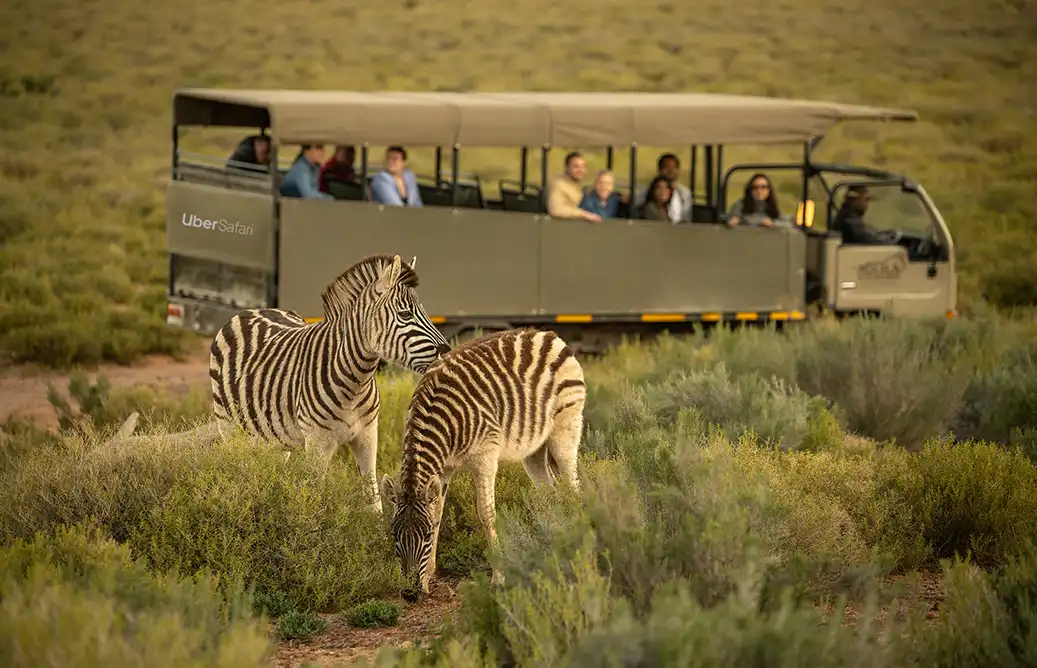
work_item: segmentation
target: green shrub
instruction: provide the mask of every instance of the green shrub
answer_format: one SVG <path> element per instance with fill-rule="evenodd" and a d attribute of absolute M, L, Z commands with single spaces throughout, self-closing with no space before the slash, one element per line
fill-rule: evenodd
<path fill-rule="evenodd" d="M 1003 448 L 991 443 L 932 441 L 920 452 L 907 457 L 885 459 L 888 475 L 877 492 L 887 494 L 906 507 L 920 528 L 936 559 L 970 555 L 976 563 L 986 568 L 1003 564 L 1010 555 L 1019 554 L 1027 540 L 1037 540 L 1037 524 L 1032 519 L 1037 516 L 1037 469 L 1022 452 Z"/>
<path fill-rule="evenodd" d="M 316 609 L 345 606 L 398 588 L 398 567 L 382 520 L 365 509 L 367 502 L 356 474 L 335 461 L 326 473 L 317 459 L 300 451 L 285 462 L 279 450 L 256 447 L 242 438 L 207 446 L 184 438 L 168 438 L 131 446 L 114 447 L 69 440 L 66 451 L 42 451 L 23 457 L 19 465 L 0 478 L 0 535 L 6 541 L 95 516 L 111 538 L 129 543 L 152 566 L 189 574 L 205 566 L 222 575 L 246 577 L 261 590 L 284 597 L 287 608 Z"/>
<path fill-rule="evenodd" d="M 261 623 L 251 618 L 249 597 L 239 582 L 217 579 L 203 571 L 192 576 L 152 575 L 145 565 L 131 558 L 129 548 L 102 537 L 101 532 L 75 527 L 58 527 L 52 535 L 39 534 L 29 541 L 17 540 L 0 554 L 0 664 L 39 667 L 142 665 L 159 667 L 224 666 L 265 666 L 269 662 L 271 645 Z"/>
<path fill-rule="evenodd" d="M 763 378 L 755 372 L 733 376 L 722 362 L 708 369 L 677 372 L 648 391 L 645 401 L 668 423 L 672 423 L 682 408 L 694 408 L 705 422 L 718 426 L 723 432 L 736 439 L 748 431 L 758 436 L 763 443 L 786 450 L 794 450 L 823 441 L 814 431 L 826 412 L 826 401 L 820 397 L 810 397 L 778 377 Z"/>
<path fill-rule="evenodd" d="M 963 361 L 969 348 L 951 331 L 905 318 L 861 318 L 843 327 L 816 327 L 791 333 L 797 356 L 795 382 L 808 394 L 825 396 L 837 404 L 846 429 L 882 441 L 893 441 L 911 449 L 919 447 L 930 437 L 942 435 L 949 429 L 962 401 L 968 377 L 968 367 Z"/>
<path fill-rule="evenodd" d="M 395 626 L 400 616 L 400 607 L 394 603 L 372 599 L 354 606 L 346 612 L 347 619 L 352 626 L 362 628 L 385 627 Z"/>
<path fill-rule="evenodd" d="M 322 632 L 328 628 L 328 622 L 324 618 L 307 611 L 301 611 L 293 609 L 278 617 L 276 625 L 277 635 L 282 639 L 300 639 L 312 636 Z"/>
<path fill-rule="evenodd" d="M 976 374 L 965 393 L 963 406 L 958 417 L 955 431 L 958 438 L 994 441 L 1007 444 L 1019 443 L 1024 444 L 1025 440 L 1020 441 L 1026 431 L 1037 429 L 1037 341 L 1031 338 L 1012 346 L 1000 356 L 997 364 Z"/>
<path fill-rule="evenodd" d="M 945 562 L 943 568 L 944 599 L 940 605 L 938 622 L 932 626 L 917 619 L 909 629 L 909 640 L 903 643 L 904 664 L 936 668 L 996 666 L 1037 666 L 1037 548 L 1030 542 L 998 572 L 987 574 L 966 561 L 956 560 Z"/>

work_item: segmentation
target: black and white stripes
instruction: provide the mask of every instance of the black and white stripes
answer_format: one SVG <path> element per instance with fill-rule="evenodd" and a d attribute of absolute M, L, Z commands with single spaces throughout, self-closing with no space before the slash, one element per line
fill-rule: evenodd
<path fill-rule="evenodd" d="M 233 422 L 253 436 L 293 447 L 317 448 L 324 456 L 331 456 L 343 441 L 350 443 L 360 474 L 370 476 L 374 507 L 381 509 L 375 476 L 379 395 L 374 376 L 380 360 L 393 362 L 421 373 L 450 346 L 431 322 L 417 298 L 418 279 L 413 265 L 404 265 L 399 257 L 373 256 L 356 263 L 332 282 L 322 295 L 325 319 L 308 325 L 297 313 L 279 309 L 251 309 L 234 316 L 216 335 L 210 348 L 210 371 L 214 410 L 222 431 Z"/>
<path fill-rule="evenodd" d="M 399 483 L 386 476 L 382 480 L 382 493 L 396 505 L 391 525 L 404 573 L 424 593 L 434 570 L 439 523 L 449 479 L 455 470 L 466 468 L 472 471 L 478 512 L 492 546 L 495 542 L 494 482 L 499 461 L 521 461 L 534 483 L 553 484 L 560 475 L 578 489 L 577 454 L 582 432 L 586 391 L 582 369 L 572 350 L 555 332 L 520 329 L 492 334 L 462 344 L 433 364 L 418 383 L 410 402 L 403 435 L 403 460 Z M 404 592 L 412 601 L 418 591 Z M 501 582 L 501 576 L 495 570 L 493 582 Z"/>

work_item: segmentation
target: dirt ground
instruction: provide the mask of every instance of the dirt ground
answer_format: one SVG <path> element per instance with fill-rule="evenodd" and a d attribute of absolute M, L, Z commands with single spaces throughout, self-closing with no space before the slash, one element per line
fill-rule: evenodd
<path fill-rule="evenodd" d="M 171 393 L 186 393 L 196 387 L 206 388 L 208 381 L 208 341 L 198 340 L 186 348 L 183 361 L 167 356 L 149 356 L 131 365 L 105 364 L 85 371 L 92 381 L 101 375 L 106 376 L 114 387 L 145 385 L 164 388 Z M 47 398 L 48 383 L 53 383 L 58 390 L 67 395 L 69 373 L 54 371 L 26 365 L 0 366 L 0 423 L 13 414 L 36 422 L 40 427 L 52 429 L 57 427 L 57 416 Z"/>
<path fill-rule="evenodd" d="M 343 615 L 324 615 L 329 624 L 325 631 L 305 639 L 282 641 L 271 668 L 299 668 L 304 665 L 325 668 L 349 664 L 363 658 L 373 661 L 380 647 L 387 645 L 398 647 L 411 647 L 418 641 L 427 646 L 438 634 L 442 625 L 457 608 L 459 603 L 457 588 L 460 580 L 456 578 L 437 578 L 432 587 L 430 596 L 418 604 L 408 605 L 400 599 L 395 600 L 402 608 L 397 625 L 393 627 L 368 629 L 351 627 Z"/>

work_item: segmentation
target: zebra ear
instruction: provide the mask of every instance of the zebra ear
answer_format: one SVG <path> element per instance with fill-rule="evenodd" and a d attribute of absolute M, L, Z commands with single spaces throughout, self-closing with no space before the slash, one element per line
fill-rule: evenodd
<path fill-rule="evenodd" d="M 414 256 L 410 264 L 411 271 L 416 269 L 416 260 L 417 260 L 416 256 Z"/>
<path fill-rule="evenodd" d="M 392 264 L 384 268 L 375 285 L 375 291 L 379 296 L 385 294 L 395 285 L 399 278 L 402 268 L 402 263 L 400 255 L 394 256 Z"/>
<path fill-rule="evenodd" d="M 435 502 L 439 496 L 441 491 L 441 481 L 439 475 L 432 475 L 426 483 L 423 490 L 425 500 L 430 503 Z"/>
<path fill-rule="evenodd" d="M 396 497 L 396 486 L 392 478 L 387 474 L 383 474 L 383 477 L 381 481 L 380 490 L 384 498 L 390 503 L 395 503 Z"/>

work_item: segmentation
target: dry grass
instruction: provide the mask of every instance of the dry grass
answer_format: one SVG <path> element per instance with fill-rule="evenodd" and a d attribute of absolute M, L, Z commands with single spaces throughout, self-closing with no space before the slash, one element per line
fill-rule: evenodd
<path fill-rule="evenodd" d="M 277 4 L 215 0 L 164 5 L 112 0 L 104 3 L 43 0 L 26 5 L 4 4 L 0 16 L 0 180 L 0 347 L 17 358 L 61 366 L 104 359 L 130 361 L 142 353 L 175 350 L 181 335 L 166 329 L 162 320 L 166 266 L 163 249 L 164 185 L 168 177 L 171 94 L 179 86 L 466 90 L 695 90 L 771 94 L 912 107 L 923 117 L 916 126 L 845 126 L 827 139 L 820 157 L 870 164 L 910 174 L 926 185 L 948 219 L 962 253 L 964 300 L 974 303 L 983 295 L 1002 306 L 1036 300 L 1033 272 L 1037 137 L 1032 116 L 1037 103 L 1037 14 L 1034 3 L 1020 0 L 983 5 L 956 0 L 911 6 L 889 0 L 852 0 L 834 5 L 816 0 L 785 0 L 763 5 L 706 0 L 695 4 L 604 2 L 573 5 L 539 0 L 504 5 L 398 0 L 376 3 L 317 1 Z M 517 152 L 467 152 L 462 167 L 494 179 L 517 172 Z M 185 148 L 229 156 L 238 134 L 194 132 L 185 139 Z M 795 149 L 785 152 L 728 150 L 726 161 L 795 157 Z M 414 151 L 415 169 L 429 171 L 432 151 Z M 650 173 L 656 150 L 650 147 L 639 161 L 643 178 Z"/>

